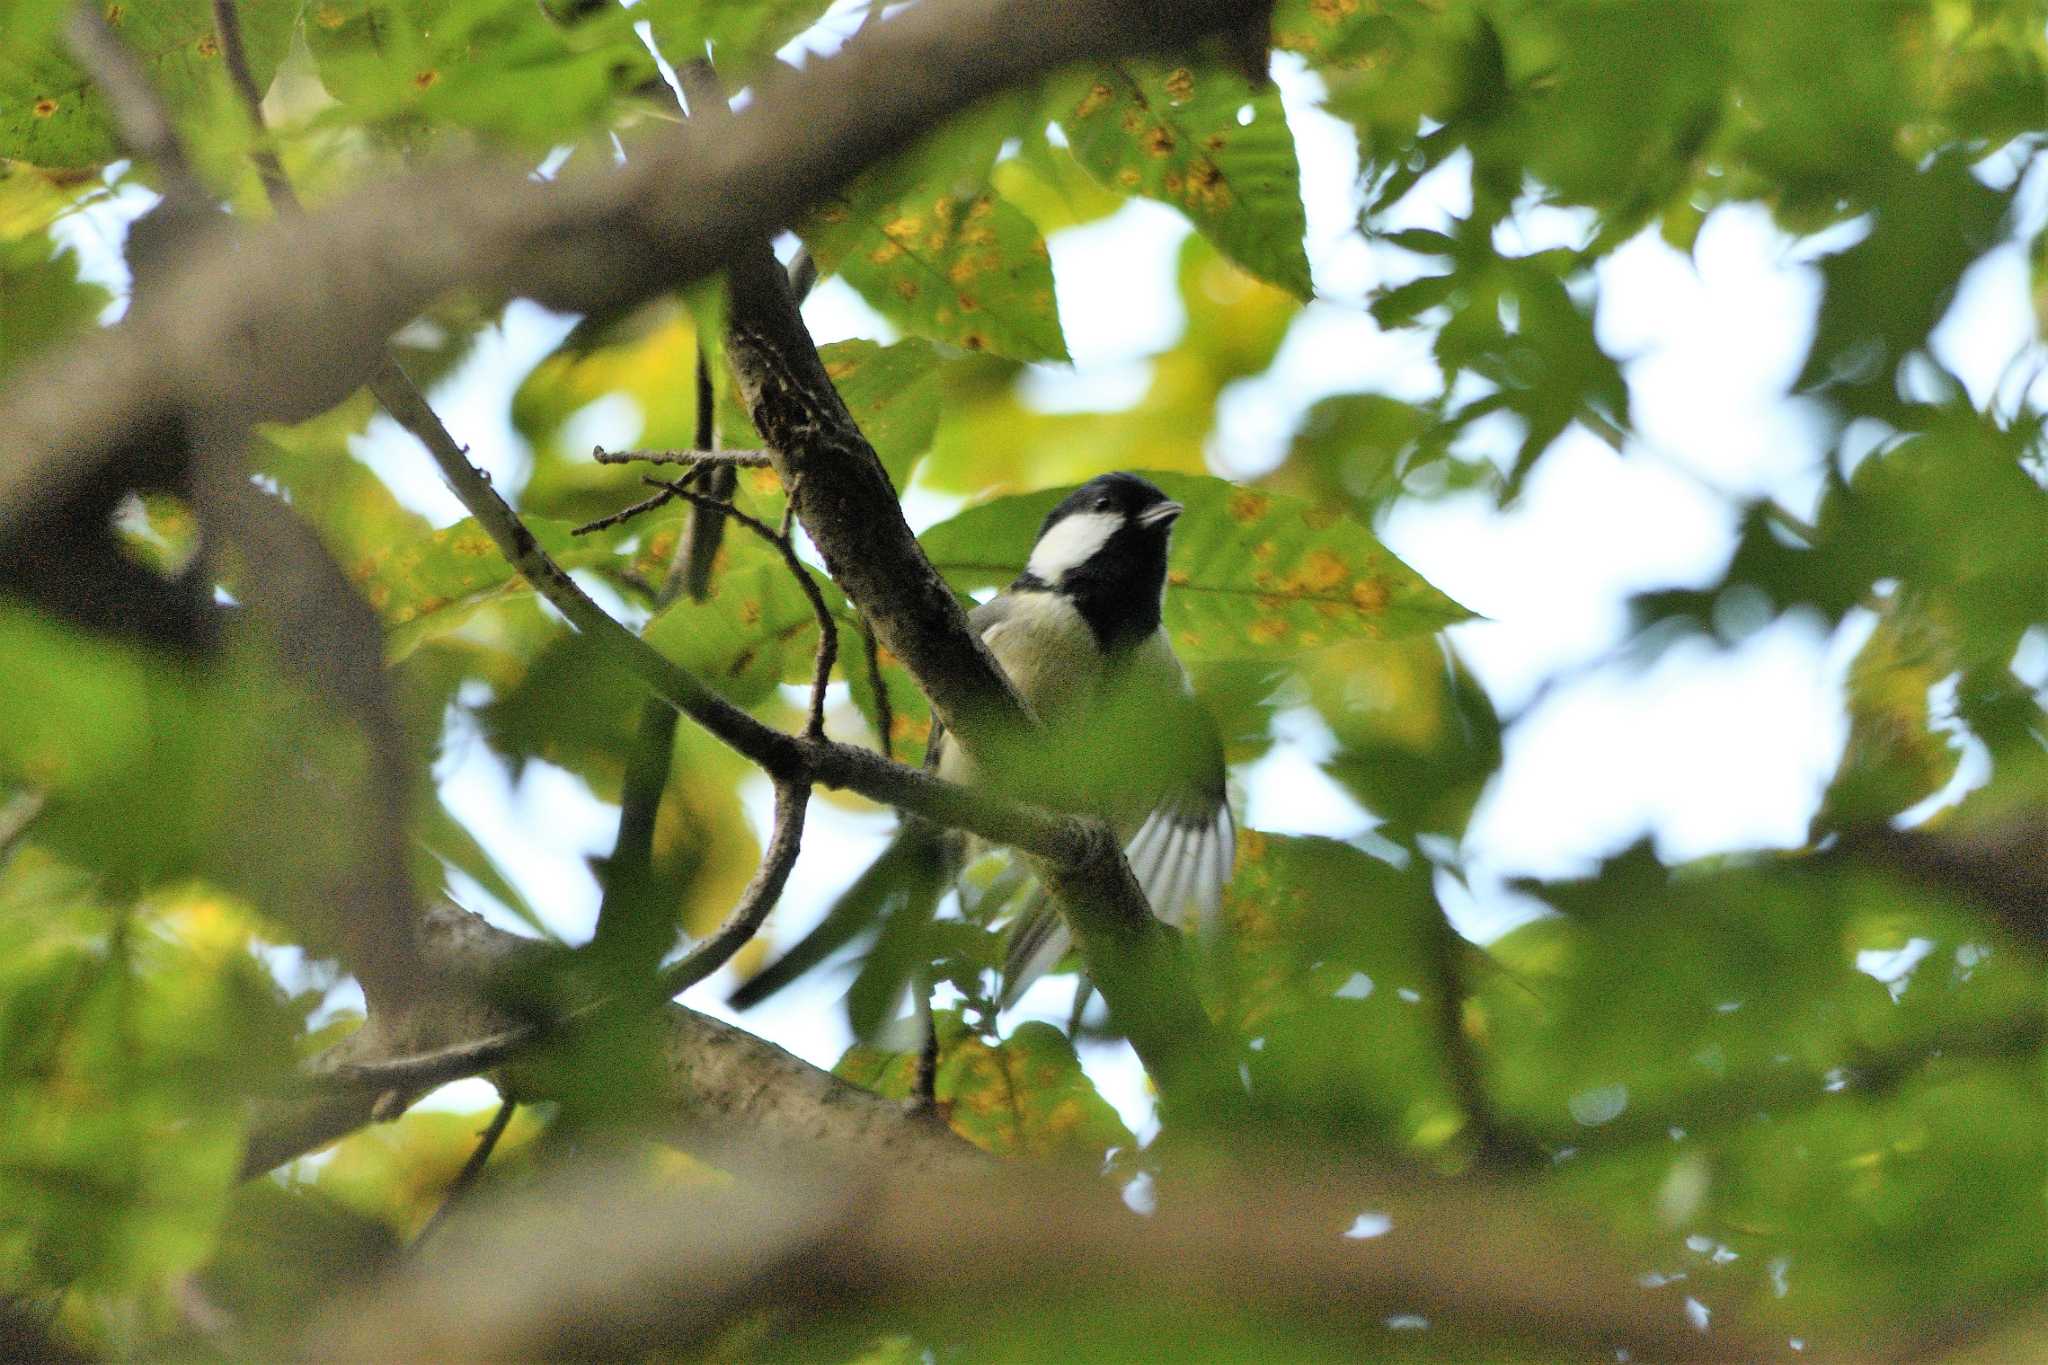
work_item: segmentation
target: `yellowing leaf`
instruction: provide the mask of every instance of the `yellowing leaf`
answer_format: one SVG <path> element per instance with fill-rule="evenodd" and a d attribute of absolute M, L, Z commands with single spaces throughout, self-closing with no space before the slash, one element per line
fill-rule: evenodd
<path fill-rule="evenodd" d="M 1021 360 L 1065 359 L 1067 354 L 1058 321 L 1049 256 L 1038 230 L 1024 213 L 997 195 L 988 181 L 994 157 L 1004 138 L 1021 127 L 1022 104 L 1008 99 L 946 127 L 901 156 L 866 173 L 812 216 L 802 230 L 822 272 L 837 272 L 881 312 L 910 331 L 972 351 L 986 351 Z"/>
<path fill-rule="evenodd" d="M 1252 272 L 1304 299 L 1313 291 L 1303 241 L 1306 225 L 1297 159 L 1277 89 L 1254 92 L 1242 76 L 1215 67 L 1132 63 L 1104 66 L 1060 87 L 1053 113 L 1067 133 L 1076 158 L 1107 185 L 1122 192 L 1142 194 L 1178 208 L 1223 251 Z"/>
<path fill-rule="evenodd" d="M 1109 1148 L 1131 1146 L 1135 1139 L 1081 1068 L 1070 1040 L 1054 1026 L 1036 1021 L 1024 1023 L 1008 1038 L 993 1044 L 965 1028 L 957 1010 L 934 1014 L 941 1048 L 933 1096 L 955 1133 L 999 1156 L 1098 1163 Z M 842 1057 L 833 1073 L 892 1098 L 909 1097 L 917 1056 L 858 1044 Z"/>

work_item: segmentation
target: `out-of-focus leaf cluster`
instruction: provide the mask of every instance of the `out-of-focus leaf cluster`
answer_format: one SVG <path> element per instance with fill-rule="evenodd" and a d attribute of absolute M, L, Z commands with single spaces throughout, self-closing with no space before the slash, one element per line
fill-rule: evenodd
<path fill-rule="evenodd" d="M 2039 7 L 1917 0 L 1789 6 L 1754 0 L 1605 5 L 1529 0 L 1281 0 L 1274 43 L 1315 79 L 1259 88 L 1201 55 L 1084 67 L 985 103 L 863 174 L 794 224 L 818 261 L 901 334 L 823 347 L 826 368 L 899 489 L 915 489 L 928 552 L 963 597 L 1009 582 L 1058 491 L 1107 468 L 1147 470 L 1189 509 L 1176 531 L 1165 620 L 1235 765 L 1308 732 L 1321 773 L 1372 814 L 1374 833 L 1350 842 L 1246 832 L 1220 939 L 1195 943 L 1207 1005 L 1234 1045 L 1266 1137 L 1433 1174 L 1519 1173 L 1523 1190 L 1613 1234 L 1651 1279 L 1683 1278 L 1702 1305 L 1814 1342 L 1908 1335 L 1930 1318 L 1991 1320 L 2043 1289 L 2042 910 L 1983 905 L 1982 881 L 2015 887 L 2048 795 L 2038 663 L 2048 609 L 2048 517 L 2039 416 L 2004 393 L 1988 403 L 1933 361 L 1929 341 L 1968 272 L 1996 248 L 2025 247 L 2037 314 L 2048 318 L 2048 237 L 2012 240 L 2048 122 L 2048 41 Z M 51 1305 L 60 1334 L 114 1354 L 286 1353 L 307 1312 L 391 1261 L 437 1207 L 483 1119 L 427 1113 L 351 1137 L 326 1162 L 235 1187 L 247 1102 L 355 1021 L 324 1004 L 334 937 L 309 904 L 358 853 L 362 740 L 280 669 L 232 605 L 220 654 L 176 661 L 61 629 L 10 604 L 0 617 L 0 1300 Z M 1439 631 L 1470 615 L 1390 554 L 1374 533 L 1400 501 L 1479 487 L 1510 497 L 1574 426 L 1629 451 L 1628 359 L 1600 345 L 1601 261 L 1647 231 L 1683 251 L 1726 204 L 1762 204 L 1789 235 L 1818 233 L 1819 306 L 1794 391 L 1815 417 L 1825 468 L 1811 516 L 1757 502 L 1716 580 L 1637 598 L 1641 647 L 1727 626 L 1757 602 L 1870 632 L 1847 676 L 1848 742 L 1805 851 L 1672 868 L 1638 847 L 1572 881 L 1521 888 L 1551 912 L 1480 951 L 1452 932 L 1469 820 L 1502 764 L 1505 719 Z M 673 63 L 706 53 L 738 94 L 828 8 L 821 1 L 241 0 L 244 31 L 284 164 L 314 206 L 418 158 L 481 146 L 596 175 L 677 114 L 637 23 Z M 479 755 L 619 801 L 645 695 L 633 677 L 540 604 L 469 521 L 435 527 L 376 472 L 407 453 L 361 395 L 306 423 L 257 433 L 250 466 L 315 529 L 381 620 L 413 770 L 414 887 L 422 899 L 477 887 L 545 934 L 553 921 L 447 801 L 436 775 Z M 501 482 L 539 542 L 666 652 L 739 704 L 793 726 L 817 641 L 811 608 L 773 551 L 729 527 L 703 603 L 661 600 L 687 515 L 672 505 L 589 536 L 573 528 L 649 495 L 641 467 L 597 464 L 588 447 L 691 447 L 704 352 L 723 445 L 760 443 L 724 374 L 716 288 L 618 316 L 586 318 L 516 383 Z M 104 101 L 55 38 L 67 5 L 35 0 L 0 7 L 0 382 L 92 325 L 111 299 L 78 249 L 155 170 L 122 159 Z M 937 1013 L 936 1105 L 956 1132 L 999 1157 L 1133 1168 L 1150 1161 L 1054 1027 L 997 1028 L 989 992 L 1002 947 L 984 920 L 1016 887 L 985 861 L 970 876 L 974 913 L 882 933 L 856 1012 L 885 1035 L 900 983 L 926 971 L 964 997 Z M 1179 336 L 1123 366 L 1115 402 L 1063 389 L 1058 234 L 1102 223 L 1140 197 L 1187 220 L 1172 272 Z M 654 820 L 652 875 L 680 933 L 708 933 L 758 864 L 744 763 L 684 725 Z M 1343 309 L 1425 335 L 1441 389 L 1417 403 L 1361 373 L 1267 443 L 1277 467 L 1233 484 L 1220 409 L 1318 344 L 1317 319 Z M 106 13 L 164 93 L 202 176 L 237 214 L 267 214 L 205 0 L 133 0 Z M 1307 250 L 1297 99 L 1356 131 L 1375 288 L 1363 300 L 1321 297 Z M 643 1118 L 650 1039 L 626 1027 L 559 1059 L 561 1110 L 522 1114 L 491 1180 Z M 828 728 L 919 762 L 932 722 L 912 679 L 885 651 L 869 673 L 856 612 L 824 584 L 840 652 Z M 1089 1336 L 1045 1303 L 962 1328 L 1018 1357 L 1134 1354 L 1165 1339 L 1155 1306 L 1118 1304 Z M 1865 853 L 1961 774 L 1979 788 L 1914 834 L 1952 843 L 1983 870 L 1976 887 L 1918 879 Z M 394 341 L 406 369 L 433 387 L 502 316 L 498 299 L 442 300 Z M 141 562 L 170 573 L 202 551 L 189 506 L 158 496 L 121 510 L 121 534 Z M 917 1056 L 870 1041 L 845 1054 L 838 1074 L 907 1097 Z M 738 503 L 773 524 L 785 501 L 772 472 L 741 471 Z M 1445 1339 L 1401 1323 L 1386 1349 L 1426 1356 Z M 1257 1336 L 1276 1355 L 1317 1332 L 1294 1321 Z M 1189 1349 L 1248 1339 L 1237 1318 Z"/>

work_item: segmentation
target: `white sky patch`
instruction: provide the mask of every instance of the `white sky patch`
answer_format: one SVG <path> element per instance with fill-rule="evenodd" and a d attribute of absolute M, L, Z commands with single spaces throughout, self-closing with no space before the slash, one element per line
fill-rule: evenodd
<path fill-rule="evenodd" d="M 1046 241 L 1054 276 L 1056 301 L 1073 366 L 1076 372 L 1146 358 L 1176 344 L 1188 322 L 1178 291 L 1178 261 L 1181 244 L 1191 230 L 1186 219 L 1172 209 L 1145 199 L 1134 199 L 1106 218 L 1052 234 Z"/>
<path fill-rule="evenodd" d="M 1393 1223 L 1390 1217 L 1383 1213 L 1367 1211 L 1359 1214 L 1343 1234 L 1346 1239 L 1361 1240 L 1374 1238 L 1384 1235 L 1392 1229 Z"/>
<path fill-rule="evenodd" d="M 1894 1001 L 1898 1000 L 1910 983 L 1913 972 L 1936 946 L 1933 940 L 1922 937 L 1913 937 L 1897 949 L 1870 949 L 1859 951 L 1856 956 L 1856 968 L 1883 984 Z"/>

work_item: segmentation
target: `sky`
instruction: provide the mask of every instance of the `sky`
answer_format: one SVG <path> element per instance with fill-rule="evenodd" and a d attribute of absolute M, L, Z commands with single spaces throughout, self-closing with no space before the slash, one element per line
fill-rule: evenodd
<path fill-rule="evenodd" d="M 1644 661 L 1627 653 L 1627 597 L 1646 588 L 1714 582 L 1732 552 L 1741 500 L 1768 495 L 1802 517 L 1814 508 L 1826 434 L 1818 415 L 1786 393 L 1802 361 L 1820 292 L 1816 256 L 1854 240 L 1855 224 L 1822 241 L 1788 239 L 1759 208 L 1732 206 L 1711 213 L 1689 257 L 1647 231 L 1598 265 L 1597 337 L 1628 376 L 1635 429 L 1621 453 L 1576 426 L 1544 458 L 1517 503 L 1502 511 L 1488 494 L 1399 503 L 1375 530 L 1398 555 L 1481 618 L 1447 633 L 1507 720 L 1503 769 L 1480 802 L 1461 852 L 1469 889 L 1443 878 L 1447 908 L 1464 932 L 1483 943 L 1543 910 L 1506 880 L 1575 875 L 1646 835 L 1666 860 L 1800 844 L 1847 736 L 1842 679 L 1871 622 L 1855 614 L 1836 629 L 1799 611 L 1737 623 L 1738 644 L 1687 639 Z M 1315 109 L 1316 78 L 1282 53 L 1274 65 L 1298 144 L 1315 292 L 1269 370 L 1226 389 L 1206 458 L 1218 475 L 1252 478 L 1277 464 L 1307 407 L 1330 393 L 1369 391 L 1422 400 L 1438 389 L 1426 332 L 1382 332 L 1363 308 L 1372 290 L 1418 274 L 1416 258 L 1359 234 L 1358 146 L 1349 126 Z M 1164 206 L 1137 201 L 1106 220 L 1056 234 L 1048 242 L 1072 367 L 1036 366 L 1023 383 L 1026 401 L 1050 409 L 1092 409 L 1136 401 L 1151 357 L 1186 326 L 1173 275 L 1186 220 Z M 535 761 L 517 783 L 458 718 L 436 771 L 448 804 L 567 939 L 587 935 L 599 896 L 587 859 L 610 849 L 617 815 L 570 774 Z M 2011 392 L 2012 358 L 2039 343 L 2022 241 L 2048 219 L 2048 172 L 2037 166 L 2020 194 L 2015 237 L 1974 267 L 1934 337 L 1934 351 L 1981 403 Z M 511 393 L 575 321 L 517 301 L 431 396 L 455 436 L 503 487 L 518 487 L 529 456 L 508 418 Z M 1312 711 L 1282 711 L 1271 753 L 1233 773 L 1233 793 L 1245 826 L 1371 842 L 1372 818 L 1316 767 L 1332 740 Z M 792 942 L 885 841 L 894 818 L 819 800 L 775 922 L 777 942 Z M 737 1022 L 828 1068 L 850 1040 L 836 1001 L 851 973 L 823 971 Z M 355 447 L 406 503 L 442 524 L 465 515 L 411 439 L 380 417 Z M 66 227 L 88 273 L 120 286 L 119 223 L 148 204 L 134 191 Z M 845 284 L 826 280 L 803 310 L 817 340 L 895 335 Z M 1089 1071 L 1141 1135 L 1152 1126 L 1142 1075 L 1123 1044 L 1083 1046 Z M 1382 227 L 1440 226 L 1468 207 L 1462 159 L 1428 176 Z M 1502 230 L 1504 250 L 1583 242 L 1591 224 L 1577 213 L 1533 205 Z M 619 398 L 586 413 L 579 442 L 628 449 L 637 437 L 637 409 Z M 1072 981 L 1041 979 L 1011 1016 L 1065 1020 Z M 954 502 L 912 487 L 905 506 L 919 527 L 948 515 Z M 829 49 L 855 9 L 841 4 L 823 27 L 785 50 Z M 490 1103 L 489 1086 L 474 1080 L 444 1090 L 433 1103 L 466 1109 Z M 718 1017 L 733 980 L 722 972 L 683 1000 Z M 1472 439 L 1487 452 L 1511 451 L 1515 431 L 1481 425 Z M 765 837 L 769 794 L 764 780 L 749 791 L 750 814 Z M 1984 776 L 1968 755 L 1944 802 Z M 2042 686 L 2048 642 L 2036 640 L 2024 665 Z M 1866 965 L 1880 976 L 1912 967 L 1896 954 Z M 464 901 L 516 930 L 477 890 Z"/>

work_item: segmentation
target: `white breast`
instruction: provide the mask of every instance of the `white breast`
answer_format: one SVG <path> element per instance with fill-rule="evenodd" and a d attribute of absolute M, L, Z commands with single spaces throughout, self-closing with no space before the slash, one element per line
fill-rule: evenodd
<path fill-rule="evenodd" d="M 1024 702 L 1044 724 L 1055 726 L 1070 722 L 1094 698 L 1104 661 L 1087 622 L 1067 598 L 1050 592 L 1014 593 L 1002 618 L 983 632 L 982 638 Z M 939 773 L 950 780 L 969 781 L 971 768 L 959 744 L 948 744 L 941 753 Z"/>

